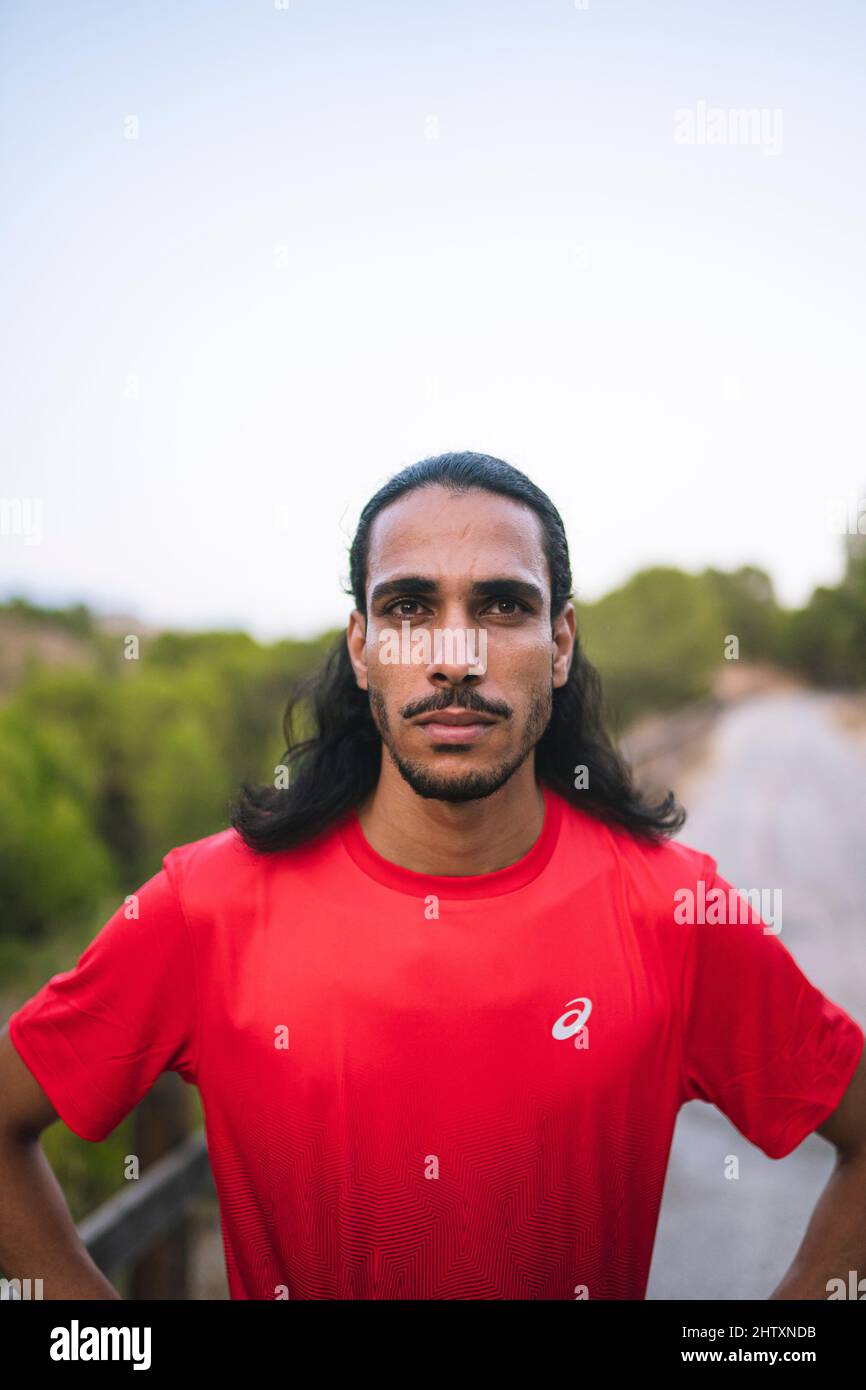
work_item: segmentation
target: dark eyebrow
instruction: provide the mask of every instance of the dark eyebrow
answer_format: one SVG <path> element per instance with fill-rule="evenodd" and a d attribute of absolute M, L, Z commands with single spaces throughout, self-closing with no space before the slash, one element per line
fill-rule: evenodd
<path fill-rule="evenodd" d="M 543 606 L 544 600 L 544 595 L 540 587 L 529 581 L 525 581 L 514 577 L 505 576 L 477 582 L 472 585 L 472 592 L 474 597 L 495 597 L 507 595 Z"/>
<path fill-rule="evenodd" d="M 542 590 L 534 583 L 512 577 L 505 576 L 472 583 L 471 595 L 477 598 L 507 596 L 523 599 L 543 607 L 544 597 Z M 439 591 L 438 581 L 428 577 L 415 575 L 406 575 L 378 583 L 372 589 L 370 599 L 371 606 L 388 596 L 409 592 L 420 595 L 436 595 Z"/>

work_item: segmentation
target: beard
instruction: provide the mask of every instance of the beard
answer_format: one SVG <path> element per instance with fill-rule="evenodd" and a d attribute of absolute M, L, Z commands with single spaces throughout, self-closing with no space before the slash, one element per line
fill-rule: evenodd
<path fill-rule="evenodd" d="M 493 767 L 452 774 L 438 773 L 427 764 L 404 757 L 396 746 L 388 717 L 384 698 L 380 690 L 370 687 L 369 694 L 371 715 L 385 747 L 399 773 L 416 794 L 425 798 L 457 803 L 487 798 L 503 786 L 522 764 L 545 732 L 552 715 L 553 685 L 536 690 L 533 694 L 520 748 L 514 755 Z"/>

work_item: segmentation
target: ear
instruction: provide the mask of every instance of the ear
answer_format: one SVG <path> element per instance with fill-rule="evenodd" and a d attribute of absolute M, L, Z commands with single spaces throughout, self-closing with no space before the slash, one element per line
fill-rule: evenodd
<path fill-rule="evenodd" d="M 576 635 L 576 618 L 573 604 L 569 601 L 553 624 L 552 643 L 553 660 L 552 665 L 553 686 L 559 688 L 566 684 L 572 660 Z"/>
<path fill-rule="evenodd" d="M 360 689 L 367 690 L 367 668 L 365 652 L 366 640 L 366 616 L 355 608 L 350 615 L 347 630 L 347 644 L 349 657 L 355 673 L 357 683 Z"/>

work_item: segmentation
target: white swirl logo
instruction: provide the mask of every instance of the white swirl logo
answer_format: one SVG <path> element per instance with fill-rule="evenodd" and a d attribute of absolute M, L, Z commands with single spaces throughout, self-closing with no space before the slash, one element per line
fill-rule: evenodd
<path fill-rule="evenodd" d="M 573 1036 L 584 1026 L 591 1013 L 592 1003 L 590 999 L 582 997 L 570 1001 L 567 1010 L 554 1024 L 552 1028 L 552 1034 L 555 1038 L 563 1040 Z M 571 1005 L 581 1005 L 580 1009 L 572 1009 Z"/>

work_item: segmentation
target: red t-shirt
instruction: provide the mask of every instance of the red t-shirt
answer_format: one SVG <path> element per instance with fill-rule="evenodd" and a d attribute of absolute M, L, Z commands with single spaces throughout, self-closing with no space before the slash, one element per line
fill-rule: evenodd
<path fill-rule="evenodd" d="M 385 861 L 366 842 L 354 812 L 302 848 L 262 857 L 249 850 L 232 828 L 173 849 L 138 893 L 138 918 L 123 905 L 96 935 L 73 970 L 56 975 L 10 1018 L 11 1040 L 71 1130 L 98 1142 L 137 1104 L 162 1070 L 172 1069 L 199 1088 L 221 1214 L 230 1293 L 235 1299 L 643 1299 L 678 1107 L 691 1098 L 714 1103 L 746 1137 L 774 1159 L 789 1153 L 833 1112 L 864 1048 L 862 1027 L 809 983 L 784 945 L 761 921 L 689 923 L 679 890 L 732 890 L 711 857 L 673 840 L 654 847 L 603 824 L 546 788 L 544 830 L 525 856 L 497 872 L 467 877 L 422 875 Z"/>

